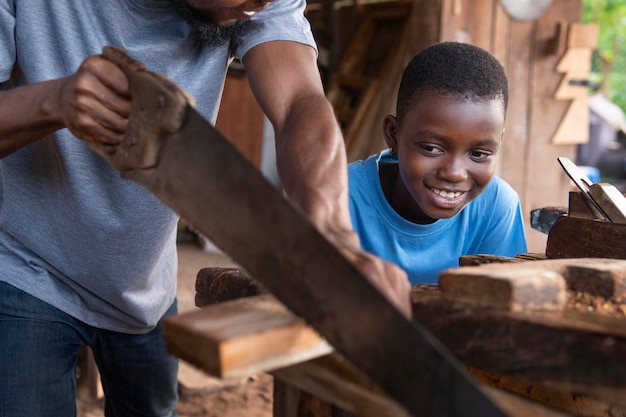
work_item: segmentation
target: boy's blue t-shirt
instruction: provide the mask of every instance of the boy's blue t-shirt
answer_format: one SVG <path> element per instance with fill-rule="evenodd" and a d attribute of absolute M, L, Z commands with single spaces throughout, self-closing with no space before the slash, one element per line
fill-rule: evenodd
<path fill-rule="evenodd" d="M 504 256 L 514 256 L 527 251 L 521 205 L 516 192 L 502 178 L 494 177 L 485 190 L 454 217 L 447 219 L 440 219 L 431 224 L 415 224 L 401 217 L 390 205 L 384 195 L 379 178 L 379 162 L 398 161 L 385 150 L 364 160 L 354 162 L 349 165 L 350 210 L 353 224 L 358 235 L 363 249 L 398 265 L 406 271 L 412 284 L 425 283 L 437 283 L 439 273 L 446 269 L 458 267 L 459 257 L 472 254 L 490 254 Z"/>
<path fill-rule="evenodd" d="M 119 173 L 67 130 L 63 129 L 0 160 L 0 279 L 93 326 L 130 333 L 146 332 L 156 324 L 175 298 L 177 269 L 176 246 L 177 215 L 137 184 L 122 179 Z M 241 57 L 256 44 L 275 40 L 291 40 L 315 47 L 309 24 L 303 16 L 305 0 L 283 0 L 275 2 L 252 19 L 248 29 L 230 44 L 216 46 L 198 45 L 190 35 L 190 27 L 171 9 L 171 0 L 70 0 L 50 1 L 28 0 L 0 0 L 0 89 L 7 89 L 72 75 L 87 56 L 100 53 L 105 45 L 112 45 L 125 49 L 132 57 L 145 63 L 150 70 L 165 74 L 195 98 L 197 110 L 210 121 L 215 121 L 228 65 L 233 55 Z"/>

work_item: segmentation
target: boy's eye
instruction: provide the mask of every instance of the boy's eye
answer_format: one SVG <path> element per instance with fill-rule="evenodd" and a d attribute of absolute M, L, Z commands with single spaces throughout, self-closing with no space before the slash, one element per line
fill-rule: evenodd
<path fill-rule="evenodd" d="M 469 151 L 469 156 L 473 159 L 477 161 L 483 161 L 489 159 L 492 155 L 492 153 L 487 151 L 479 150 Z"/>
<path fill-rule="evenodd" d="M 420 144 L 419 146 L 424 153 L 428 155 L 440 155 L 444 153 L 443 149 L 437 146 L 430 144 Z"/>

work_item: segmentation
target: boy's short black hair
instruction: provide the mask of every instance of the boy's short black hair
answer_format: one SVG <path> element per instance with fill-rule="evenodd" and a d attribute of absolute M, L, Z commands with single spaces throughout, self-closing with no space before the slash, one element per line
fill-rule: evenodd
<path fill-rule="evenodd" d="M 457 42 L 441 42 L 427 47 L 419 52 L 410 62 L 405 69 L 398 92 L 396 115 L 399 123 L 421 94 L 428 91 L 446 94 L 458 95 L 468 99 L 502 99 L 504 113 L 508 105 L 508 81 L 503 68 L 496 58 L 487 51 L 474 45 Z"/>

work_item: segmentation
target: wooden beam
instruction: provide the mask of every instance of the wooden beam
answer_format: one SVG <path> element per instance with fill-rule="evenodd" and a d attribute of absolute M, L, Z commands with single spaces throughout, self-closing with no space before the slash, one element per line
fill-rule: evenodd
<path fill-rule="evenodd" d="M 258 295 L 212 305 L 196 311 L 175 316 L 164 323 L 164 330 L 170 352 L 212 375 L 225 378 L 246 376 L 287 366 L 330 353 L 332 349 L 314 330 L 304 324 L 304 320 L 294 315 L 271 295 Z"/>
<path fill-rule="evenodd" d="M 527 379 L 539 385 L 545 385 L 569 392 L 575 392 L 604 400 L 611 403 L 626 406 L 626 400 L 623 394 L 626 389 L 626 366 L 619 358 L 626 356 L 626 331 L 625 320 L 567 309 L 557 312 L 535 311 L 531 314 L 510 312 L 502 309 L 471 307 L 466 304 L 444 300 L 437 292 L 415 290 L 413 294 L 414 317 L 426 325 L 433 334 L 465 364 L 479 369 Z"/>
<path fill-rule="evenodd" d="M 293 347 L 285 343 L 284 334 L 315 334 L 301 319 L 294 316 L 270 295 L 261 295 L 243 299 L 224 302 L 196 311 L 182 314 L 167 323 L 165 330 L 169 351 L 214 376 L 240 376 L 267 371 L 280 380 L 292 386 L 278 385 L 285 390 L 292 390 L 294 395 L 278 395 L 279 411 L 276 416 L 302 417 L 293 413 L 296 408 L 292 402 L 296 401 L 300 407 L 306 407 L 312 416 L 328 416 L 327 402 L 362 417 L 405 417 L 411 415 L 388 396 L 366 376 L 337 353 L 326 353 L 317 346 L 328 346 L 321 338 L 316 343 L 309 338 L 309 354 L 293 357 Z M 539 404 L 488 387 L 480 382 L 479 387 L 500 407 L 513 417 L 539 416 L 556 417 L 563 415 Z M 229 348 L 234 345 L 234 339 L 224 334 L 238 334 L 247 348 L 237 350 L 250 356 L 235 371 L 231 368 L 233 355 L 228 354 Z M 267 356 L 284 360 L 270 360 L 256 353 L 257 349 L 273 350 L 273 354 Z M 321 402 L 309 397 L 303 400 L 295 387 L 325 401 Z M 281 319 L 254 319 L 261 312 L 261 317 L 281 317 Z M 299 361 L 304 355 L 311 359 Z M 278 367 L 278 363 L 286 364 L 284 368 Z M 302 345 L 297 350 L 305 349 Z"/>
<path fill-rule="evenodd" d="M 383 416 L 404 417 L 410 417 L 409 413 L 386 395 L 364 375 L 338 354 L 334 353 L 270 372 L 276 377 L 289 384 L 337 406 L 346 411 L 362 417 L 379 417 Z"/>
<path fill-rule="evenodd" d="M 443 272 L 439 278 L 439 284 L 442 294 L 445 299 L 481 306 L 486 306 L 514 311 L 543 310 L 561 310 L 566 300 L 566 282 L 561 274 L 539 266 L 535 266 L 531 263 L 525 262 L 513 265 L 496 265 L 490 268 L 485 267 L 490 265 L 483 265 L 476 267 L 451 269 Z"/>
<path fill-rule="evenodd" d="M 527 262 L 494 263 L 448 270 L 440 273 L 439 282 L 443 298 L 453 301 L 468 303 L 474 305 L 512 310 L 535 309 L 539 310 L 562 309 L 566 295 L 560 290 L 564 289 L 561 280 L 568 290 L 585 292 L 607 298 L 613 297 L 626 299 L 626 260 L 590 258 L 576 258 L 574 259 L 550 259 Z"/>
<path fill-rule="evenodd" d="M 358 411 L 362 417 L 382 415 L 408 417 L 408 413 L 394 402 L 364 375 L 333 351 L 331 347 L 298 317 L 289 312 L 273 295 L 265 294 L 210 305 L 199 310 L 176 316 L 163 325 L 168 345 L 168 351 L 187 361 L 211 375 L 224 378 L 243 377 L 262 372 L 271 372 L 277 377 L 301 389 L 314 394 L 349 411 Z"/>

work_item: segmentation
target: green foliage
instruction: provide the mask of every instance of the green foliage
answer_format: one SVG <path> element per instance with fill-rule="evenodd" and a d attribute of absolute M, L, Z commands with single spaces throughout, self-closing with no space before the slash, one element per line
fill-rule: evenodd
<path fill-rule="evenodd" d="M 583 14 L 582 19 L 583 23 L 595 24 L 599 26 L 598 48 L 594 51 L 590 81 L 600 85 L 600 90 L 612 101 L 626 111 L 626 0 L 583 0 Z"/>

